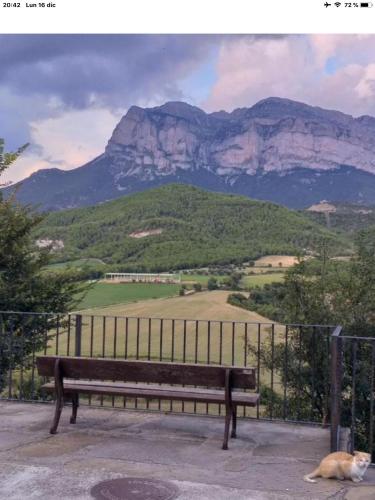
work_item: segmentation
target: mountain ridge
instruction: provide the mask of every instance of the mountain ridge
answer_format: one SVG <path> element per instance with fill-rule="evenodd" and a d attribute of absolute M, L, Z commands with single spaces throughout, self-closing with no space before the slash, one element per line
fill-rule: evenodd
<path fill-rule="evenodd" d="M 249 108 L 238 108 L 229 113 L 224 111 L 209 113 L 183 102 L 172 101 L 153 108 L 130 107 L 115 128 L 103 153 L 83 166 L 69 171 L 53 170 L 39 171 L 21 183 L 17 195 L 21 202 L 40 203 L 41 209 L 52 210 L 90 205 L 168 183 L 186 183 L 209 190 L 241 194 L 254 198 L 272 201 L 294 208 L 304 208 L 325 199 L 354 203 L 375 204 L 375 118 L 367 115 L 354 118 L 350 115 L 282 98 L 272 97 L 260 101 Z M 6 188 L 6 194 L 13 188 Z"/>

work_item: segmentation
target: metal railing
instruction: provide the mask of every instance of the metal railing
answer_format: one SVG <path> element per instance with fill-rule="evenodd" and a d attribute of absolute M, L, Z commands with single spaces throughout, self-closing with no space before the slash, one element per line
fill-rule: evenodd
<path fill-rule="evenodd" d="M 243 417 L 328 424 L 330 408 L 330 366 L 331 336 L 336 328 L 325 325 L 286 325 L 237 321 L 167 318 L 104 316 L 72 314 L 65 316 L 55 314 L 0 312 L 0 358 L 2 362 L 0 373 L 6 373 L 6 379 L 0 380 L 0 397 L 8 399 L 43 401 L 47 398 L 39 389 L 44 380 L 39 377 L 35 368 L 35 357 L 40 354 L 138 359 L 243 366 L 255 366 L 257 375 L 257 391 L 261 394 L 260 403 L 255 409 L 243 408 Z M 127 408 L 143 408 L 167 411 L 216 415 L 223 413 L 222 405 L 133 400 L 119 398 L 87 397 L 86 404 Z"/>
<path fill-rule="evenodd" d="M 343 335 L 341 331 L 336 331 L 333 336 L 332 349 L 332 412 L 331 443 L 332 452 L 339 449 L 339 443 L 340 429 L 345 427 L 350 429 L 350 437 L 348 451 L 352 452 L 356 449 L 369 452 L 372 456 L 373 462 L 375 462 L 374 421 L 374 406 L 375 344 L 375 337 L 370 337 Z"/>
<path fill-rule="evenodd" d="M 0 312 L 0 398 L 28 401 L 47 401 L 48 397 L 39 388 L 44 381 L 35 370 L 35 357 L 41 354 L 153 360 L 256 367 L 257 389 L 261 396 L 257 408 L 245 408 L 241 416 L 260 419 L 291 421 L 331 425 L 331 451 L 342 448 L 340 441 L 341 429 L 350 428 L 349 452 L 359 448 L 372 454 L 375 461 L 374 431 L 375 337 L 345 336 L 340 326 L 318 325 L 287 325 L 238 321 L 168 318 L 107 316 L 71 314 L 66 316 L 47 313 Z M 123 408 L 219 415 L 225 410 L 219 405 L 176 402 L 146 401 L 139 399 L 93 397 L 81 400 L 86 404 Z"/>

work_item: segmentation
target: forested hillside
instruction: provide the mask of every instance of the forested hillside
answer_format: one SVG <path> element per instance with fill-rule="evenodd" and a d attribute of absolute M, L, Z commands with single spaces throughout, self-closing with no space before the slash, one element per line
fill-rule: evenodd
<path fill-rule="evenodd" d="M 99 258 L 108 263 L 120 265 L 127 269 L 152 271 L 194 267 L 217 263 L 241 262 L 269 254 L 295 254 L 299 252 L 311 252 L 320 245 L 323 238 L 337 254 L 349 249 L 345 240 L 309 219 L 305 215 L 271 203 L 251 200 L 240 196 L 212 193 L 187 185 L 173 184 L 91 207 L 52 213 L 46 218 L 35 234 L 36 239 L 62 240 L 65 248 L 54 253 L 56 260 L 64 261 L 79 258 Z"/>

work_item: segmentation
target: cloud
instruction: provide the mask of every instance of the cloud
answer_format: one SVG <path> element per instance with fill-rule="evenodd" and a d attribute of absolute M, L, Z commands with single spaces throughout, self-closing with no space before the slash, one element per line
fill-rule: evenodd
<path fill-rule="evenodd" d="M 220 109 L 230 110 L 239 107 L 250 106 L 259 100 L 271 96 L 285 97 L 328 108 L 335 109 L 357 116 L 363 114 L 375 114 L 375 35 L 291 35 L 283 38 L 255 38 L 236 40 L 224 40 L 220 50 L 216 69 L 217 79 L 205 104 L 206 108 L 213 111 Z"/>
<path fill-rule="evenodd" d="M 157 90 L 159 95 L 173 93 L 174 81 L 187 75 L 207 54 L 216 37 L 183 35 L 43 35 L 1 35 L 0 40 L 0 85 L 10 88 L 15 95 L 42 95 L 47 98 L 56 97 L 66 106 L 77 108 L 83 108 L 94 104 L 99 105 L 127 107 L 140 97 L 151 96 Z"/>
<path fill-rule="evenodd" d="M 116 122 L 130 105 L 155 106 L 170 100 L 185 100 L 208 111 L 227 110 L 252 105 L 261 99 L 271 96 L 285 97 L 328 108 L 340 110 L 356 116 L 363 114 L 375 114 L 375 35 L 126 35 L 0 35 L 0 136 L 5 138 L 8 149 L 13 149 L 28 141 L 33 145 L 6 176 L 15 181 L 40 168 L 55 167 L 69 169 L 83 164 L 102 152 Z"/>
<path fill-rule="evenodd" d="M 200 66 L 209 55 L 215 43 L 217 36 L 160 35 L 0 35 L 0 136 L 5 138 L 8 149 L 14 149 L 26 142 L 31 142 L 33 146 L 6 177 L 16 180 L 38 168 L 56 165 L 58 160 L 62 159 L 61 168 L 70 168 L 90 159 L 87 152 L 98 152 L 93 144 L 104 144 L 110 134 L 106 120 L 100 120 L 98 116 L 119 116 L 132 104 L 145 106 L 161 104 L 167 100 L 184 99 L 185 95 L 179 84 Z M 77 113 L 93 109 L 93 120 L 88 124 L 86 118 L 91 113 Z M 75 145 L 82 136 L 83 149 L 80 153 Z M 46 132 L 53 125 L 54 134 Z M 69 131 L 75 129 L 76 139 Z M 93 124 L 94 114 L 99 121 Z"/>
<path fill-rule="evenodd" d="M 15 182 L 37 170 L 45 168 L 59 168 L 65 170 L 78 167 L 93 159 L 104 151 L 105 145 L 120 117 L 106 108 L 99 109 L 77 110 L 64 113 L 59 116 L 30 123 L 31 133 L 31 147 L 2 175 L 2 182 Z"/>

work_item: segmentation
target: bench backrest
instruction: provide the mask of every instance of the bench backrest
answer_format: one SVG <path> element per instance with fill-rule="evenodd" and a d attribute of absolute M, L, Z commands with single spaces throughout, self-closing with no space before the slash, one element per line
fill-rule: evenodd
<path fill-rule="evenodd" d="M 127 360 L 100 358 L 68 357 L 58 356 L 40 356 L 36 359 L 38 371 L 41 376 L 54 376 L 54 369 L 57 358 L 59 361 L 59 367 L 63 377 L 77 379 L 107 380 L 129 382 L 144 382 L 161 384 L 196 385 L 211 387 L 225 387 L 225 376 L 226 370 L 230 369 L 230 384 L 232 388 L 256 389 L 255 368 L 228 367 L 217 365 L 191 364 L 134 360 Z"/>

